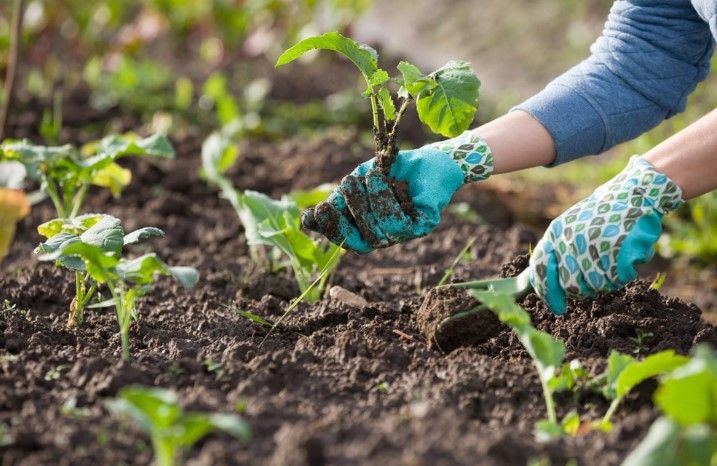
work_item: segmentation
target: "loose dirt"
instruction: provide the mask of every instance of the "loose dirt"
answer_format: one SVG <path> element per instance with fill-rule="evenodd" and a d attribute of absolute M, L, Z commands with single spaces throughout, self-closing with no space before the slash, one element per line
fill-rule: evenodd
<path fill-rule="evenodd" d="M 454 281 L 517 273 L 526 266 L 524 253 L 536 236 L 521 225 L 514 225 L 495 198 L 473 186 L 460 195 L 487 217 L 498 219 L 492 224 L 470 224 L 447 213 L 441 227 L 431 236 L 364 256 L 346 255 L 337 272 L 333 283 L 365 298 L 369 305 L 361 309 L 327 298 L 312 306 L 304 304 L 260 347 L 266 329 L 241 317 L 237 311 L 248 310 L 270 320 L 278 319 L 297 290 L 286 270 L 269 275 L 251 262 L 240 224 L 232 208 L 196 176 L 202 136 L 190 134 L 175 142 L 178 154 L 176 161 L 129 161 L 136 175 L 120 201 L 102 192 L 92 196 L 87 211 L 104 211 L 123 219 L 127 230 L 150 224 L 164 229 L 168 236 L 153 243 L 168 263 L 194 264 L 202 273 L 199 287 L 188 292 L 167 280 L 140 302 L 140 320 L 131 327 L 131 362 L 121 362 L 115 317 L 110 311 L 87 311 L 85 325 L 73 331 L 64 328 L 74 285 L 69 274 L 32 258 L 32 248 L 40 241 L 34 227 L 53 216 L 49 204 L 41 204 L 21 223 L 16 243 L 3 266 L 0 287 L 0 451 L 2 466 L 130 464 L 145 465 L 152 461 L 149 440 L 129 422 L 109 416 L 103 403 L 127 384 L 154 385 L 174 389 L 188 409 L 243 413 L 254 433 L 249 445 L 217 433 L 198 443 L 187 456 L 189 465 L 525 465 L 530 458 L 550 458 L 555 466 L 573 458 L 586 465 L 617 465 L 645 434 L 656 413 L 649 402 L 654 385 L 644 384 L 617 412 L 614 431 L 542 444 L 533 440 L 532 425 L 545 415 L 539 382 L 530 360 L 513 334 L 487 314 L 483 323 L 467 330 L 448 353 L 428 346 L 415 315 L 429 291 L 470 237 L 478 238 L 469 252 L 475 260 L 457 266 Z M 646 354 L 670 347 L 686 354 L 697 341 L 717 344 L 716 329 L 702 321 L 698 307 L 659 294 L 638 281 L 622 292 L 603 295 L 593 301 L 572 304 L 566 317 L 554 317 L 532 293 L 522 301 L 537 326 L 566 341 L 569 358 L 580 358 L 592 373 L 602 370 L 609 350 Z M 340 131 L 313 138 L 295 138 L 276 143 L 257 141 L 242 143 L 242 157 L 231 175 L 237 186 L 274 195 L 339 179 L 372 154 L 353 131 Z M 596 419 L 608 406 L 599 396 L 587 395 L 580 400 L 559 396 L 560 415 L 579 406 L 584 419 Z M 450 305 L 436 299 L 433 305 L 447 309 L 464 306 L 461 296 L 450 291 Z M 639 349 L 633 341 L 638 332 L 652 334 Z"/>

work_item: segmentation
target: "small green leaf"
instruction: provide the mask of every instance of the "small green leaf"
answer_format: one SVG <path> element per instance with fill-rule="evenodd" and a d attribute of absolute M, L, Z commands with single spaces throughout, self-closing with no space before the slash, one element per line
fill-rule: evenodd
<path fill-rule="evenodd" d="M 310 50 L 319 49 L 330 50 L 342 54 L 355 64 L 359 68 L 370 88 L 371 86 L 371 79 L 378 70 L 377 59 L 378 61 L 378 55 L 376 51 L 370 47 L 356 42 L 336 32 L 331 32 L 318 36 L 310 37 L 299 42 L 281 54 L 277 61 L 275 66 L 278 67 L 295 60 Z"/>
<path fill-rule="evenodd" d="M 701 424 L 683 428 L 678 424 L 665 417 L 660 417 L 653 423 L 647 435 L 635 449 L 628 456 L 621 466 L 707 466 L 714 463 L 717 449 L 717 434 L 711 426 Z"/>
<path fill-rule="evenodd" d="M 97 154 L 108 154 L 114 159 L 125 156 L 145 156 L 161 158 L 172 158 L 176 155 L 174 149 L 166 136 L 161 134 L 153 135 L 142 139 L 130 134 L 125 136 L 113 135 L 107 136 L 101 140 L 97 148 Z"/>
<path fill-rule="evenodd" d="M 64 219 L 53 219 L 38 226 L 37 230 L 39 234 L 49 239 L 60 233 L 65 223 Z"/>
<path fill-rule="evenodd" d="M 402 74 L 403 80 L 403 86 L 409 94 L 415 98 L 417 98 L 422 91 L 427 88 L 432 89 L 439 84 L 433 77 L 424 75 L 417 66 L 405 61 L 401 61 L 397 67 Z"/>
<path fill-rule="evenodd" d="M 54 260 L 63 259 L 67 257 L 77 256 L 84 262 L 86 270 L 92 278 L 101 283 L 105 283 L 117 278 L 114 268 L 119 260 L 112 255 L 107 253 L 99 247 L 94 245 L 84 243 L 79 241 L 75 241 L 68 244 L 50 254 L 45 254 L 39 257 L 40 260 Z"/>
<path fill-rule="evenodd" d="M 265 326 L 271 327 L 273 324 L 267 320 L 260 316 L 249 311 L 239 311 L 239 315 L 247 319 L 260 325 Z"/>
<path fill-rule="evenodd" d="M 239 154 L 238 146 L 231 141 L 228 137 L 220 132 L 214 132 L 203 143 L 201 152 L 203 175 L 210 181 L 216 183 L 232 165 L 233 166 Z"/>
<path fill-rule="evenodd" d="M 640 361 L 630 363 L 624 369 L 617 378 L 615 386 L 617 397 L 623 397 L 634 387 L 645 380 L 654 376 L 667 373 L 682 365 L 686 364 L 689 360 L 687 357 L 675 354 L 674 350 L 666 350 L 661 352 L 651 355 Z"/>
<path fill-rule="evenodd" d="M 171 275 L 182 284 L 183 287 L 188 289 L 193 288 L 197 284 L 199 277 L 198 271 L 194 267 L 182 266 L 170 266 L 168 269 Z"/>
<path fill-rule="evenodd" d="M 387 121 L 392 121 L 396 119 L 396 110 L 394 102 L 390 92 L 387 88 L 383 87 L 378 91 L 378 98 L 379 104 L 382 109 L 384 113 L 384 116 Z"/>
<path fill-rule="evenodd" d="M 389 73 L 382 69 L 378 69 L 370 76 L 369 81 L 369 86 L 374 87 L 382 85 L 390 79 Z"/>
<path fill-rule="evenodd" d="M 417 100 L 417 109 L 420 120 L 430 127 L 432 131 L 447 137 L 456 137 L 469 127 L 473 120 L 477 107 L 479 81 L 467 62 L 452 61 L 430 75 L 438 84 L 430 92 L 422 92 Z"/>
<path fill-rule="evenodd" d="M 579 414 L 574 409 L 565 416 L 561 422 L 561 426 L 563 431 L 567 434 L 571 436 L 577 436 L 581 423 Z"/>
<path fill-rule="evenodd" d="M 241 418 L 235 415 L 218 413 L 210 416 L 210 422 L 215 428 L 227 433 L 244 441 L 245 442 L 249 442 L 251 438 L 251 431 L 248 424 Z"/>
<path fill-rule="evenodd" d="M 105 215 L 96 223 L 80 235 L 80 240 L 84 243 L 100 247 L 104 252 L 118 254 L 122 251 L 124 232 L 119 219 L 108 215 Z"/>
<path fill-rule="evenodd" d="M 613 349 L 608 356 L 608 366 L 606 372 L 606 383 L 603 389 L 603 395 L 610 400 L 616 398 L 616 383 L 619 376 L 626 367 L 635 361 L 635 359 L 628 355 L 620 353 Z"/>
<path fill-rule="evenodd" d="M 92 184 L 102 187 L 109 188 L 114 197 L 118 197 L 124 188 L 130 184 L 132 178 L 131 171 L 120 166 L 116 163 L 112 162 L 95 173 L 91 180 Z"/>
<path fill-rule="evenodd" d="M 154 227 L 143 227 L 128 234 L 124 236 L 123 241 L 123 245 L 132 245 L 153 237 L 163 237 L 164 233 L 161 229 Z"/>
<path fill-rule="evenodd" d="M 311 190 L 299 190 L 293 191 L 288 195 L 289 199 L 295 203 L 298 209 L 302 210 L 316 205 L 326 200 L 336 187 L 334 184 L 323 184 Z"/>
<path fill-rule="evenodd" d="M 562 426 L 556 422 L 552 422 L 546 419 L 542 419 L 535 424 L 535 434 L 537 442 L 545 442 L 560 438 L 564 436 L 564 432 Z"/>

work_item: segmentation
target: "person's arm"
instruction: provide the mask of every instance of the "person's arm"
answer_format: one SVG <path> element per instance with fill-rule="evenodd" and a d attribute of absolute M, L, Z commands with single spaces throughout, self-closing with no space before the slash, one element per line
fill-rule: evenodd
<path fill-rule="evenodd" d="M 647 152 L 644 156 L 659 171 L 665 174 L 681 188 L 683 199 L 688 200 L 713 190 L 717 188 L 717 109 L 708 114 Z"/>
<path fill-rule="evenodd" d="M 699 16 L 689 0 L 621 0 L 614 3 L 601 36 L 591 48 L 592 56 L 550 83 L 544 90 L 516 107 L 530 114 L 541 123 L 552 137 L 555 145 L 555 165 L 586 155 L 600 153 L 619 143 L 633 138 L 652 128 L 665 119 L 683 110 L 687 97 L 708 73 L 714 42 L 708 23 Z M 517 144 L 525 144 L 518 135 L 507 136 Z M 499 155 L 495 154 L 496 168 L 501 164 Z M 536 162 L 545 158 L 535 157 Z"/>

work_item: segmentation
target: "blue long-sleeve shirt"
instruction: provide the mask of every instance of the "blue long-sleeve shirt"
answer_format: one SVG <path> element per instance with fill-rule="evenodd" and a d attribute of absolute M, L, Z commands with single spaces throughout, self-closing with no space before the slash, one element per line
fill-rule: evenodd
<path fill-rule="evenodd" d="M 619 143 L 633 138 L 649 130 L 665 119 L 684 110 L 687 97 L 708 74 L 717 32 L 717 0 L 618 0 L 613 4 L 601 37 L 590 47 L 593 55 L 553 81 L 541 92 L 516 107 L 531 114 L 546 127 L 555 141 L 557 154 L 554 164 L 560 164 L 585 155 L 600 153 Z"/>

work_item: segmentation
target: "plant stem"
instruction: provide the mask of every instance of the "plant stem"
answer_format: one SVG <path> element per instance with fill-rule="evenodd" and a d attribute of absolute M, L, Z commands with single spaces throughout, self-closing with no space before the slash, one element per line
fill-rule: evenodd
<path fill-rule="evenodd" d="M 66 210 L 64 205 L 60 199 L 57 190 L 54 180 L 47 178 L 45 182 L 47 192 L 50 197 L 57 212 L 58 218 L 66 218 Z"/>
<path fill-rule="evenodd" d="M 0 142 L 4 139 L 7 121 L 7 117 L 10 109 L 14 88 L 18 65 L 18 58 L 21 47 L 21 39 L 22 25 L 24 13 L 24 0 L 15 0 L 11 29 L 11 41 L 6 71 L 2 105 L 0 109 Z"/>
<path fill-rule="evenodd" d="M 395 140 L 397 129 L 401 120 L 401 119 L 407 110 L 410 103 L 412 99 L 410 97 L 403 100 L 400 106 L 393 124 L 391 129 L 388 135 L 389 144 L 395 143 Z"/>
<path fill-rule="evenodd" d="M 153 449 L 155 457 L 154 466 L 174 466 L 180 463 L 175 460 L 177 460 L 177 455 L 174 447 L 166 440 L 159 438 L 159 433 L 152 436 Z"/>
<path fill-rule="evenodd" d="M 557 417 L 553 397 L 548 385 L 547 381 L 542 376 L 540 377 L 543 394 L 545 401 L 547 411 L 548 419 L 551 423 L 557 423 Z"/>
<path fill-rule="evenodd" d="M 601 422 L 604 423 L 609 423 L 611 418 L 617 409 L 621 401 L 621 397 L 618 397 L 613 400 L 610 405 Z"/>
<path fill-rule="evenodd" d="M 83 184 L 81 188 L 78 191 L 73 198 L 72 205 L 72 210 L 69 216 L 70 219 L 74 218 L 79 212 L 86 196 L 89 186 L 89 184 Z"/>
<path fill-rule="evenodd" d="M 125 298 L 123 290 L 118 292 L 114 283 L 108 281 L 108 286 L 115 303 L 116 314 L 120 331 L 122 359 L 125 360 L 129 360 L 129 324 L 131 320 L 130 310 L 125 308 Z"/>
<path fill-rule="evenodd" d="M 455 267 L 456 267 L 462 258 L 475 242 L 477 238 L 476 237 L 472 237 L 454 259 L 451 265 L 446 270 L 443 276 L 439 282 L 436 286 L 438 287 L 443 286 L 452 275 L 453 275 Z"/>
<path fill-rule="evenodd" d="M 381 132 L 379 120 L 378 107 L 376 94 L 372 91 L 370 98 L 372 110 L 374 132 Z"/>

